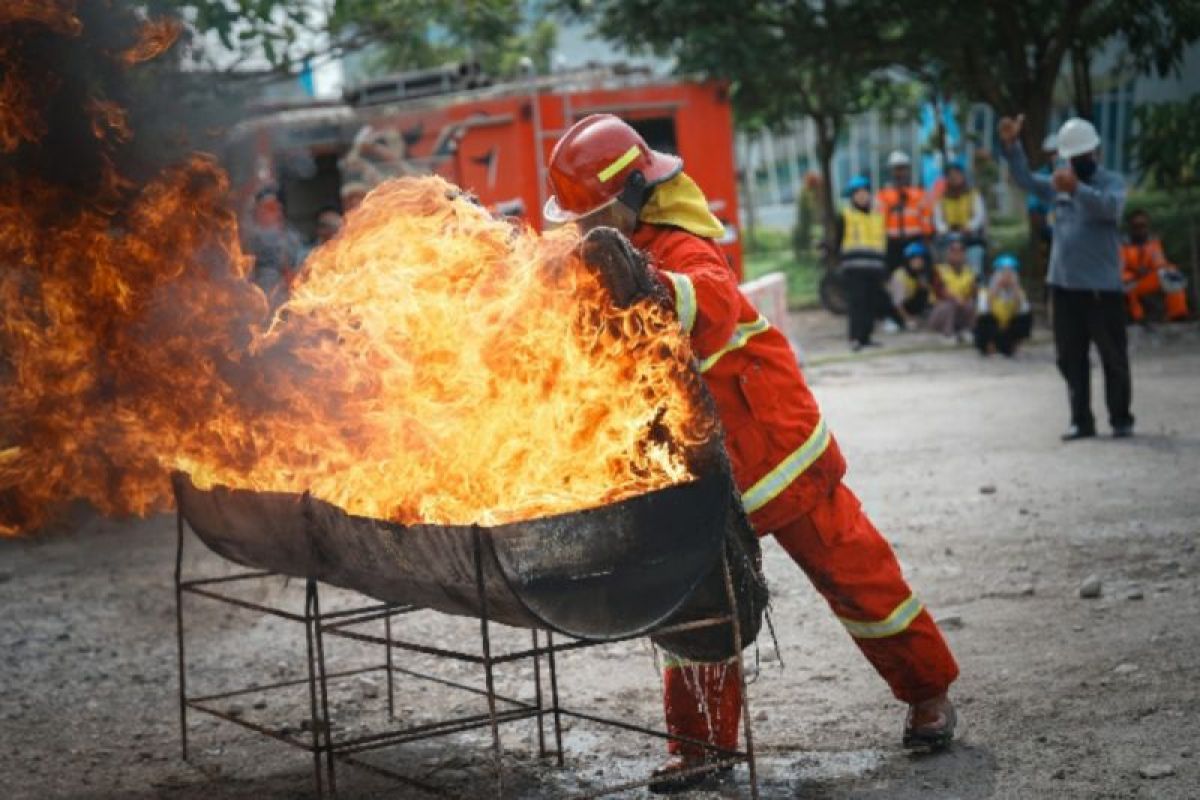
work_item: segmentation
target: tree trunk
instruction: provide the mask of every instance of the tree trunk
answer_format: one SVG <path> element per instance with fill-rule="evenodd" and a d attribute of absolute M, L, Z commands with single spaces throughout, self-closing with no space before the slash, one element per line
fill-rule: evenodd
<path fill-rule="evenodd" d="M 1048 161 L 1052 162 L 1055 157 L 1053 153 L 1044 152 L 1042 144 L 1046 136 L 1053 99 L 1053 81 L 1040 85 L 1035 84 L 1032 88 L 1026 91 L 1020 101 L 1025 117 L 1022 135 L 1022 141 L 1032 169 L 1036 169 Z M 1044 283 L 1048 268 L 1048 252 L 1043 252 L 1039 231 L 1035 228 L 1033 219 L 1027 216 L 1028 226 L 1028 240 L 1027 245 L 1031 267 L 1030 276 L 1038 283 Z"/>
<path fill-rule="evenodd" d="M 757 216 L 756 201 L 754 192 L 753 147 L 753 140 L 748 138 L 745 159 L 747 163 L 740 166 L 736 173 L 741 184 L 744 203 L 745 228 L 743 238 L 746 251 L 751 252 L 757 249 Z"/>
<path fill-rule="evenodd" d="M 1090 53 L 1084 44 L 1076 44 L 1071 49 L 1071 64 L 1073 101 L 1077 115 L 1089 120 L 1093 119 L 1094 111 L 1093 90 L 1090 72 Z"/>
<path fill-rule="evenodd" d="M 1200 303 L 1200 227 L 1197 223 L 1197 215 L 1194 213 L 1189 215 L 1189 229 L 1190 255 L 1192 276 L 1191 291 L 1192 297 Z M 1200 304 L 1194 304 L 1192 312 L 1200 312 Z"/>
<path fill-rule="evenodd" d="M 837 124 L 823 116 L 813 115 L 813 119 L 817 133 L 816 152 L 822 177 L 820 198 L 822 217 L 823 259 L 827 269 L 835 265 L 836 243 L 834 239 L 836 232 L 835 222 L 837 213 L 833 195 L 832 159 L 836 145 Z"/>
<path fill-rule="evenodd" d="M 935 144 L 935 150 L 940 154 L 943 172 L 949 161 L 946 142 L 946 130 L 944 124 L 944 110 L 939 89 L 935 86 L 932 96 L 931 104 L 935 122 L 934 132 Z M 914 183 L 918 182 L 920 174 L 914 174 Z M 919 173 L 915 169 L 913 173 Z"/>
<path fill-rule="evenodd" d="M 1053 86 L 1048 89 L 1039 88 L 1028 93 L 1020 106 L 1025 117 L 1022 133 L 1022 143 L 1032 168 L 1036 169 L 1052 158 L 1052 154 L 1045 154 L 1042 145 L 1047 134 L 1052 103 Z"/>

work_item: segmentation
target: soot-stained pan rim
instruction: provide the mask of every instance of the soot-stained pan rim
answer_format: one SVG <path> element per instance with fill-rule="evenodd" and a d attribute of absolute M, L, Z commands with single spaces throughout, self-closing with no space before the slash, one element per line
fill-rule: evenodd
<path fill-rule="evenodd" d="M 480 533 L 480 558 L 491 558 L 509 594 L 531 618 L 548 630 L 585 641 L 604 642 L 646 635 L 672 618 L 684 607 L 698 587 L 716 566 L 721 555 L 725 520 L 731 498 L 713 501 L 713 524 L 708 526 L 707 541 L 695 543 L 708 549 L 701 568 L 697 569 L 669 609 L 642 624 L 607 634 L 578 630 L 554 621 L 535 609 L 514 569 L 497 548 L 496 541 L 506 530 L 530 525 L 551 528 L 590 516 L 620 516 L 627 506 L 668 501 L 673 495 L 694 493 L 719 495 L 727 482 L 719 470 L 694 479 L 604 505 L 496 525 L 440 525 L 426 524 L 408 525 L 374 517 L 351 514 L 335 504 L 318 498 L 309 493 L 234 488 L 220 483 L 201 490 L 186 473 L 176 472 L 171 478 L 199 495 L 206 495 L 219 504 L 238 496 L 273 498 L 295 502 L 299 505 L 307 526 L 320 524 L 310 513 L 314 505 L 323 505 L 355 524 L 363 524 L 400 534 L 407 532 L 419 534 L 421 528 L 457 531 L 464 535 Z M 272 568 L 270 564 L 246 564 L 253 567 Z M 295 575 L 322 580 L 322 575 Z"/>

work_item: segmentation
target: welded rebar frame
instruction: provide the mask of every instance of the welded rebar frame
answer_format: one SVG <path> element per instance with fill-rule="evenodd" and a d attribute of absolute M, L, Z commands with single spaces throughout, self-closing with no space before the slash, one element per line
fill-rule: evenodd
<path fill-rule="evenodd" d="M 415 606 L 376 602 L 332 612 L 321 612 L 318 581 L 306 578 L 303 614 L 222 593 L 221 587 L 282 576 L 262 569 L 217 577 L 185 579 L 182 571 L 186 520 L 177 511 L 177 547 L 175 567 L 176 625 L 178 656 L 178 692 L 182 758 L 189 760 L 188 711 L 201 712 L 311 753 L 313 761 L 313 783 L 317 798 L 337 797 L 336 764 L 342 762 L 440 796 L 452 796 L 439 787 L 357 757 L 363 753 L 486 727 L 490 729 L 496 798 L 504 797 L 504 772 L 500 725 L 530 719 L 536 720 L 539 757 L 554 756 L 558 767 L 565 766 L 562 721 L 565 717 L 661 739 L 695 745 L 708 754 L 703 763 L 675 774 L 679 777 L 715 772 L 742 763 L 747 764 L 750 797 L 759 798 L 751 716 L 742 651 L 742 631 L 728 553 L 723 551 L 721 563 L 730 614 L 661 627 L 648 633 L 601 642 L 574 638 L 556 645 L 553 631 L 532 629 L 530 648 L 498 654 L 492 652 L 491 626 L 484 583 L 482 530 L 473 531 L 473 554 L 480 613 L 480 653 L 475 653 L 430 646 L 397 638 L 393 632 L 393 618 L 424 609 Z M 665 635 L 725 624 L 731 626 L 742 699 L 744 750 L 728 750 L 706 742 L 626 722 L 562 707 L 559 696 L 556 656 L 564 652 L 627 641 L 655 634 Z M 305 625 L 306 677 L 196 696 L 187 695 L 184 594 L 192 595 Z M 386 674 L 388 720 L 395 720 L 394 680 L 397 673 L 486 697 L 488 713 L 454 717 L 414 726 L 396 728 L 335 741 L 329 707 L 329 681 L 377 672 Z M 306 684 L 309 700 L 308 741 L 283 728 L 267 727 L 214 707 L 218 701 Z M 484 688 L 397 666 L 393 651 L 421 654 L 484 667 Z M 333 672 L 327 670 L 324 643 L 326 635 L 384 647 L 384 663 Z M 494 667 L 527 659 L 533 661 L 534 699 L 530 702 L 496 693 Z M 656 780 L 652 776 L 574 796 L 582 800 L 648 786 Z M 354 628 L 383 621 L 383 636 Z M 547 747 L 546 717 L 553 723 L 554 749 Z M 542 659 L 546 659 L 549 703 L 542 685 Z"/>

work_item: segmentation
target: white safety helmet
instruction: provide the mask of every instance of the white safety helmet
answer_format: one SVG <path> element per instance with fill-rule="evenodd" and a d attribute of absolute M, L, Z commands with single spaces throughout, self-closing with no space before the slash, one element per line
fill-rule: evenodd
<path fill-rule="evenodd" d="M 892 168 L 903 166 L 911 166 L 911 159 L 906 153 L 900 150 L 895 150 L 888 156 L 887 167 Z"/>
<path fill-rule="evenodd" d="M 1061 158 L 1070 159 L 1096 150 L 1102 142 L 1094 126 L 1087 120 L 1076 117 L 1067 120 L 1060 128 L 1057 135 L 1057 143 L 1058 153 Z"/>

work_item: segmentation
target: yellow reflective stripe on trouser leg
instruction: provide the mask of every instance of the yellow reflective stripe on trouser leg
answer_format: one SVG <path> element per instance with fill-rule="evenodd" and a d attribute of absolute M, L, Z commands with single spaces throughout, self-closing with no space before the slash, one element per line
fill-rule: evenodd
<path fill-rule="evenodd" d="M 752 513 L 763 507 L 777 496 L 808 469 L 828 448 L 831 437 L 825 422 L 822 418 L 804 443 L 742 495 L 743 505 L 747 513 Z"/>
<path fill-rule="evenodd" d="M 684 332 L 690 334 L 695 324 L 697 312 L 697 304 L 694 286 L 689 278 L 684 275 L 667 271 L 666 274 L 673 284 L 675 305 L 676 312 Z"/>
<path fill-rule="evenodd" d="M 897 606 L 889 616 L 882 620 L 874 622 L 866 622 L 851 620 L 839 617 L 839 619 L 853 637 L 860 639 L 870 639 L 883 638 L 897 635 L 905 631 L 922 611 L 924 607 L 914 595 L 910 595 L 907 599 Z"/>
<path fill-rule="evenodd" d="M 609 165 L 599 172 L 597 176 L 601 182 L 606 182 L 617 174 L 636 159 L 640 151 L 635 144 Z"/>
<path fill-rule="evenodd" d="M 737 326 L 733 334 L 723 347 L 700 362 L 700 372 L 708 372 L 725 354 L 742 347 L 754 336 L 770 329 L 770 322 L 761 314 L 756 320 L 748 323 L 742 323 Z"/>

